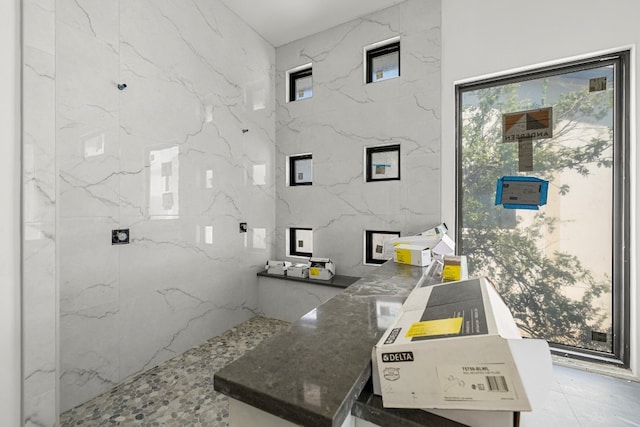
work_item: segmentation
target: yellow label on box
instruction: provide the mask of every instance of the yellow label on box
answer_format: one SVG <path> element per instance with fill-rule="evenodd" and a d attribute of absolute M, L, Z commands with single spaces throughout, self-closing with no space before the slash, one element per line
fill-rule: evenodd
<path fill-rule="evenodd" d="M 320 268 L 319 268 L 313 267 L 315 268 L 310 268 L 309 271 L 310 276 L 319 276 L 320 274 Z"/>
<path fill-rule="evenodd" d="M 413 323 L 405 335 L 406 338 L 415 337 L 459 334 L 462 326 L 463 318 L 459 317 L 453 318 L 439 319 Z"/>
<path fill-rule="evenodd" d="M 411 264 L 411 250 L 407 249 L 396 249 L 396 258 L 398 263 Z"/>
<path fill-rule="evenodd" d="M 442 277 L 444 282 L 453 281 L 457 281 L 461 280 L 461 269 L 460 265 L 450 264 L 449 265 L 445 264 L 442 273 Z"/>

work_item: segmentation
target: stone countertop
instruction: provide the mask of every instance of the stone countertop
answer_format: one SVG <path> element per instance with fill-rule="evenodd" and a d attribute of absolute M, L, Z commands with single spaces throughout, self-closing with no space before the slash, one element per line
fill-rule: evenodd
<path fill-rule="evenodd" d="M 295 322 L 289 330 L 263 343 L 255 349 L 216 373 L 214 377 L 214 388 L 221 393 L 291 422 L 307 426 L 341 426 L 371 375 L 371 350 L 394 319 L 403 302 L 423 275 L 424 268 L 400 264 L 389 261 Z"/>
<path fill-rule="evenodd" d="M 352 409 L 352 414 L 359 418 L 366 420 L 376 425 L 382 426 L 405 427 L 468 427 L 463 424 L 439 416 L 424 410 L 416 409 L 384 408 L 381 396 L 373 394 L 373 385 L 369 382 L 357 400 Z"/>
<path fill-rule="evenodd" d="M 360 279 L 359 277 L 336 275 L 331 280 L 322 280 L 310 278 L 302 278 L 283 275 L 269 274 L 266 269 L 257 273 L 258 276 L 298 282 L 332 287 L 343 288 L 343 289 L 348 287 Z"/>

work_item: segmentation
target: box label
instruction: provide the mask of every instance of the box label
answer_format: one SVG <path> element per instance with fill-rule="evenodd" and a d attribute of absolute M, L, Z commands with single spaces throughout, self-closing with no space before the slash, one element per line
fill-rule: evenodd
<path fill-rule="evenodd" d="M 309 271 L 310 276 L 319 276 L 320 274 L 320 268 L 318 268 L 312 267 L 314 268 L 310 268 Z"/>
<path fill-rule="evenodd" d="M 417 337 L 438 336 L 459 334 L 460 333 L 463 320 L 463 317 L 456 317 L 454 318 L 450 318 L 426 321 L 416 322 L 411 325 L 405 336 L 408 338 Z"/>
<path fill-rule="evenodd" d="M 433 288 L 424 311 L 420 319 L 420 323 L 429 321 L 456 318 L 462 318 L 462 326 L 458 332 L 460 336 L 482 335 L 488 333 L 488 329 L 479 279 L 475 279 L 452 285 L 440 285 Z M 411 337 L 412 341 L 430 340 L 448 336 L 450 333 L 436 334 Z"/>
<path fill-rule="evenodd" d="M 413 352 L 409 351 L 401 352 L 382 353 L 382 363 L 407 362 L 414 362 L 414 357 Z"/>
<path fill-rule="evenodd" d="M 438 366 L 436 369 L 438 376 L 441 390 L 444 400 L 451 401 L 487 401 L 518 400 L 512 382 L 512 372 L 506 364 L 502 363 L 491 364 L 447 365 Z"/>
<path fill-rule="evenodd" d="M 396 249 L 396 258 L 398 263 L 409 264 L 411 264 L 411 250 L 407 249 Z"/>
<path fill-rule="evenodd" d="M 460 265 L 450 265 L 445 264 L 442 271 L 442 278 L 444 282 L 451 281 L 459 281 L 461 277 L 461 269 Z"/>

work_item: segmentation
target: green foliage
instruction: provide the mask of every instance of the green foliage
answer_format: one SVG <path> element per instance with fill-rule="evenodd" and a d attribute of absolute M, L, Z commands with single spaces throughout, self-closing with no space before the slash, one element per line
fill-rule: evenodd
<path fill-rule="evenodd" d="M 544 231 L 552 231 L 557 219 L 548 217 L 541 211 L 525 224 L 516 211 L 494 206 L 496 178 L 515 174 L 518 169 L 517 143 L 502 143 L 501 114 L 542 107 L 528 100 L 519 101 L 517 83 L 478 90 L 469 95 L 476 101 L 464 110 L 462 131 L 463 147 L 461 160 L 463 221 L 460 245 L 468 259 L 470 273 L 487 275 L 495 284 L 525 334 L 557 343 L 581 347 L 593 347 L 586 332 L 599 326 L 605 317 L 593 304 L 596 299 L 610 290 L 610 281 L 596 280 L 590 271 L 573 255 L 559 252 L 547 253 L 539 245 Z M 580 127 L 594 126 L 610 112 L 611 100 L 606 92 L 594 94 L 585 89 L 566 93 L 553 102 L 554 138 L 534 142 L 535 162 L 535 175 L 551 181 L 560 172 L 571 170 L 586 178 L 594 167 L 612 167 L 612 138 L 591 138 L 587 141 L 574 141 L 569 136 L 588 132 L 572 132 Z M 570 192 L 570 184 L 564 183 L 552 190 L 563 196 Z M 565 291 L 569 288 L 582 295 L 569 297 Z M 543 82 L 543 91 L 547 90 L 548 82 Z"/>

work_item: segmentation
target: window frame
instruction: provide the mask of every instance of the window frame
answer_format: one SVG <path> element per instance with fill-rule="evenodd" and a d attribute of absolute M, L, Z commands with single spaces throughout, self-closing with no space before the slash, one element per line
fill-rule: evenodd
<path fill-rule="evenodd" d="M 366 69 L 365 73 L 366 79 L 366 84 L 375 83 L 388 80 L 402 76 L 401 75 L 401 64 L 400 39 L 394 39 L 388 42 L 380 42 L 385 44 L 379 45 L 377 44 L 366 50 L 366 61 L 365 59 Z M 373 59 L 390 54 L 396 52 L 398 55 L 398 76 L 385 79 L 373 80 Z"/>
<path fill-rule="evenodd" d="M 366 182 L 393 181 L 397 180 L 401 180 L 401 144 L 392 144 L 394 145 L 377 146 L 369 147 L 365 147 L 365 178 Z M 398 170 L 397 177 L 381 178 L 374 178 L 371 171 L 373 163 L 372 162 L 372 155 L 375 153 L 380 153 L 383 152 L 397 152 L 397 160 Z"/>
<path fill-rule="evenodd" d="M 373 258 L 373 253 L 372 238 L 374 234 L 382 234 L 393 235 L 398 238 L 402 236 L 400 231 L 376 230 L 365 230 L 364 249 L 364 265 L 379 265 L 384 264 L 387 260 L 379 260 Z"/>
<path fill-rule="evenodd" d="M 298 69 L 292 70 L 288 72 L 288 86 L 289 90 L 288 95 L 288 102 L 301 101 L 313 97 L 313 85 L 312 88 L 312 93 L 310 97 L 306 98 L 297 99 L 296 94 L 296 86 L 297 80 L 307 77 L 313 77 L 312 65 L 306 65 Z"/>
<path fill-rule="evenodd" d="M 297 182 L 296 173 L 295 163 L 300 160 L 312 160 L 312 153 L 303 154 L 295 155 L 288 156 L 288 165 L 289 171 L 288 175 L 289 181 L 289 186 L 309 186 L 313 184 L 313 173 L 311 177 L 311 181 L 307 182 Z M 312 164 L 312 171 L 313 169 L 313 162 Z"/>
<path fill-rule="evenodd" d="M 588 349 L 580 349 L 556 343 L 550 344 L 552 354 L 565 357 L 592 362 L 609 364 L 628 369 L 630 361 L 630 265 L 631 205 L 632 201 L 630 187 L 630 153 L 633 142 L 630 138 L 631 118 L 631 51 L 622 50 L 561 63 L 538 67 L 523 71 L 459 84 L 455 86 L 455 119 L 456 123 L 455 164 L 455 211 L 456 221 L 455 236 L 456 242 L 461 242 L 463 213 L 461 208 L 462 194 L 462 126 L 461 113 L 464 92 L 527 80 L 540 78 L 612 64 L 616 65 L 615 70 L 616 82 L 614 108 L 616 112 L 613 125 L 615 151 L 613 176 L 613 213 L 612 230 L 613 236 L 612 319 L 613 353 L 606 353 Z M 457 245 L 455 253 L 459 254 L 461 246 Z"/>
<path fill-rule="evenodd" d="M 297 244 L 296 234 L 298 230 L 302 230 L 314 232 L 312 228 L 302 227 L 290 227 L 288 231 L 289 247 L 289 251 L 288 256 L 293 257 L 298 257 L 311 258 L 313 253 L 314 252 L 302 252 L 297 250 Z M 313 241 L 312 244 L 313 247 Z"/>

